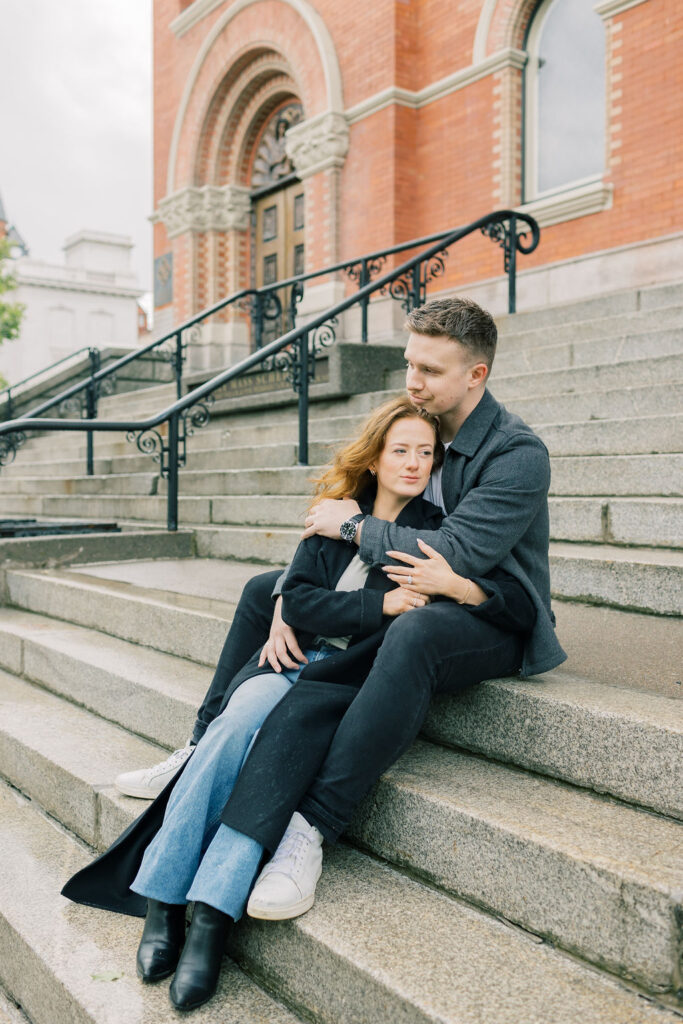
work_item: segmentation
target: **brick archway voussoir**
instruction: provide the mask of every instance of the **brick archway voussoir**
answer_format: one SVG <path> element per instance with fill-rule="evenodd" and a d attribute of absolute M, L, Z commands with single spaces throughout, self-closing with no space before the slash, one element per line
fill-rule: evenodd
<path fill-rule="evenodd" d="M 282 56 L 293 73 L 297 92 L 309 118 L 321 115 L 330 110 L 341 113 L 341 81 L 337 60 L 328 34 L 329 48 L 322 54 L 319 35 L 312 31 L 310 18 L 302 16 L 302 11 L 310 6 L 302 0 L 238 0 L 213 27 L 198 54 L 187 81 L 176 118 L 169 159 L 167 182 L 167 195 L 191 184 L 207 106 L 206 97 L 215 95 L 217 85 L 231 68 L 249 51 L 271 50 Z M 278 25 L 275 31 L 265 26 Z M 317 53 L 318 60 L 310 60 Z"/>

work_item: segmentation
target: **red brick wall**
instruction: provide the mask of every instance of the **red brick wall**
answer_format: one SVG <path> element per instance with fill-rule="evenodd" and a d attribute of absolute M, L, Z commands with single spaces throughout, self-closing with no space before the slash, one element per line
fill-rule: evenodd
<path fill-rule="evenodd" d="M 514 137 L 520 132 L 521 73 L 512 69 L 493 74 L 417 109 L 393 104 L 350 125 L 350 149 L 341 172 L 325 172 L 307 180 L 307 270 L 326 265 L 337 250 L 342 259 L 475 219 L 501 203 L 501 119 L 507 119 Z M 533 267 L 680 231 L 683 193 L 683 135 L 681 123 L 683 17 L 678 0 L 647 0 L 607 22 L 608 156 L 605 179 L 615 187 L 612 209 L 543 229 L 541 247 L 522 264 Z M 345 110 L 391 86 L 418 91 L 472 63 L 473 45 L 483 0 L 374 0 L 370 4 L 356 0 L 314 0 L 332 38 L 341 70 Z M 290 82 L 309 118 L 326 108 L 324 72 L 310 34 L 293 8 L 279 0 L 263 0 L 243 9 L 212 47 L 190 100 L 181 138 L 175 188 L 193 182 L 203 132 L 205 153 L 216 152 L 215 139 L 209 145 L 207 117 L 212 97 L 237 60 L 258 44 L 276 49 L 283 59 L 283 83 Z M 167 174 L 172 132 L 185 82 L 206 34 L 229 6 L 227 1 L 178 39 L 168 26 L 180 11 L 179 0 L 155 0 L 154 182 L 156 203 L 167 194 Z M 218 251 L 174 242 L 177 311 L 186 310 L 216 293 L 201 277 L 217 274 Z M 483 279 L 502 272 L 502 252 L 480 236 L 466 243 L 450 260 L 446 283 Z M 506 46 L 521 47 L 533 0 L 498 0 L 487 42 L 488 55 Z M 171 248 L 162 225 L 155 226 L 155 254 Z M 519 146 L 512 156 L 519 191 Z M 337 210 L 331 200 L 339 173 L 339 202 Z M 503 89 L 504 76 L 509 76 L 516 90 Z M 227 160 L 219 174 L 236 174 Z M 502 94 L 512 98 L 502 107 Z"/>

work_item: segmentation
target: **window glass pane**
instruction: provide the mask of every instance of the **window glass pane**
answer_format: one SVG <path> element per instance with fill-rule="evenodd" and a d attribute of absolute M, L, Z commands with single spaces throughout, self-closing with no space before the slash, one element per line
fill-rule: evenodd
<path fill-rule="evenodd" d="M 294 247 L 294 275 L 296 276 L 304 273 L 304 245 L 301 244 Z"/>
<path fill-rule="evenodd" d="M 304 195 L 301 194 L 294 197 L 294 222 L 293 226 L 294 230 L 301 230 L 304 226 Z"/>
<path fill-rule="evenodd" d="M 264 257 L 263 270 L 263 279 L 264 285 L 269 285 L 275 283 L 277 280 L 277 253 Z"/>
<path fill-rule="evenodd" d="M 599 174 L 603 171 L 605 158 L 605 37 L 602 19 L 594 10 L 594 0 L 555 0 L 546 10 L 539 41 L 538 96 L 538 192 L 544 192 L 575 180 Z"/>
<path fill-rule="evenodd" d="M 272 240 L 277 237 L 277 206 L 272 206 L 265 209 L 263 213 L 262 230 L 262 238 L 264 242 Z"/>

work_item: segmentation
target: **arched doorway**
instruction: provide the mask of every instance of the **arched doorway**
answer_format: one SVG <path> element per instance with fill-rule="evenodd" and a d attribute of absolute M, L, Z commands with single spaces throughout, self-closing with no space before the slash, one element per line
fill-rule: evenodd
<path fill-rule="evenodd" d="M 251 174 L 252 216 L 251 239 L 251 270 L 252 286 L 260 288 L 302 273 L 305 268 L 305 189 L 284 149 L 287 129 L 303 120 L 303 106 L 298 102 L 290 102 L 273 113 L 264 128 L 255 152 Z M 264 344 L 292 328 L 294 319 L 290 288 L 278 290 L 272 300 L 263 305 L 263 323 L 255 340 L 256 345 Z"/>

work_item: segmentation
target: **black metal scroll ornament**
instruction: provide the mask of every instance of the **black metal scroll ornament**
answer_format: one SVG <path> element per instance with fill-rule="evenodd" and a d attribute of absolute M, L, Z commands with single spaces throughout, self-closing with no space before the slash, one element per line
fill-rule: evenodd
<path fill-rule="evenodd" d="M 344 271 L 347 277 L 355 283 L 357 287 L 361 287 L 369 282 L 382 271 L 386 263 L 386 256 L 370 257 L 369 259 L 352 263 L 345 266 Z"/>
<path fill-rule="evenodd" d="M 506 273 L 509 271 L 512 245 L 512 236 L 508 222 L 498 221 L 486 225 L 481 228 L 482 234 L 498 244 L 503 249 L 504 257 L 504 269 Z"/>
<path fill-rule="evenodd" d="M 0 436 L 0 467 L 8 465 L 13 462 L 19 449 L 27 440 L 26 434 L 22 431 L 16 431 Z"/>
<path fill-rule="evenodd" d="M 185 466 L 187 461 L 187 437 L 192 435 L 198 430 L 206 426 L 210 420 L 210 409 L 216 399 L 210 394 L 185 411 L 180 417 L 178 443 L 178 466 Z M 132 430 L 127 433 L 126 440 L 130 443 L 135 443 L 137 448 L 142 454 L 151 456 L 153 462 L 159 463 L 160 469 L 160 475 L 164 478 L 168 477 L 169 471 L 169 447 L 166 438 L 157 430 L 152 428 L 137 432 Z"/>

